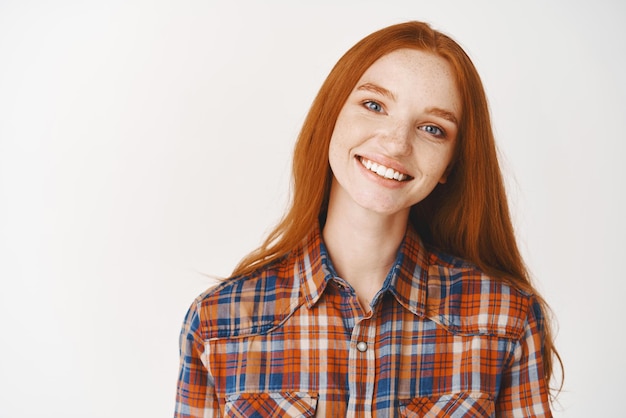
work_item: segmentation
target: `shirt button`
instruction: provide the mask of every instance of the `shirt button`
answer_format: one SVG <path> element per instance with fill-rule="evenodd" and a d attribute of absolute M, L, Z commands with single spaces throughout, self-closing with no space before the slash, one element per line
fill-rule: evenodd
<path fill-rule="evenodd" d="M 357 343 L 356 347 L 358 351 L 363 352 L 367 351 L 367 343 L 362 341 Z"/>

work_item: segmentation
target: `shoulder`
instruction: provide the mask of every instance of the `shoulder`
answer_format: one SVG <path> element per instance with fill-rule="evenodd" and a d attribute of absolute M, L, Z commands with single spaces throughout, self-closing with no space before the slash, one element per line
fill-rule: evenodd
<path fill-rule="evenodd" d="M 489 276 L 473 264 L 461 259 L 440 252 L 431 252 L 428 274 L 428 287 L 427 308 L 428 316 L 454 333 L 473 335 L 483 334 L 492 335 L 513 339 L 519 338 L 524 331 L 530 309 L 533 309 L 534 298 L 529 294 L 507 283 L 503 280 Z"/>
<path fill-rule="evenodd" d="M 197 297 L 194 303 L 198 319 L 198 334 L 202 339 L 228 338 L 267 333 L 280 324 L 293 313 L 301 303 L 300 292 L 300 283 L 294 279 L 293 268 L 293 260 L 287 258 L 255 272 L 249 275 L 231 278 L 209 289 Z"/>

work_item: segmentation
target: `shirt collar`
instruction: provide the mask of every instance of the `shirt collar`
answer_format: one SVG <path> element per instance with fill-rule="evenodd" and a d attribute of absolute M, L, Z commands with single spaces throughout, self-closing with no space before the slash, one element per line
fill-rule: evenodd
<path fill-rule="evenodd" d="M 402 306 L 419 316 L 424 316 L 426 304 L 428 273 L 428 254 L 414 228 L 409 224 L 405 236 L 397 254 L 395 262 L 388 275 L 380 292 L 376 295 L 375 300 L 385 292 L 390 292 Z M 299 278 L 308 309 L 313 307 L 319 299 L 327 286 L 329 280 L 336 276 L 321 235 L 320 225 L 316 225 L 309 235 L 304 239 L 298 251 L 297 258 L 294 268 L 294 274 Z"/>
<path fill-rule="evenodd" d="M 331 265 L 321 234 L 320 226 L 317 224 L 309 235 L 303 240 L 297 255 L 297 261 L 294 267 L 294 274 L 299 278 L 304 295 L 308 308 L 312 308 L 320 297 L 326 287 L 329 280 L 335 277 L 334 271 L 330 265 Z"/>

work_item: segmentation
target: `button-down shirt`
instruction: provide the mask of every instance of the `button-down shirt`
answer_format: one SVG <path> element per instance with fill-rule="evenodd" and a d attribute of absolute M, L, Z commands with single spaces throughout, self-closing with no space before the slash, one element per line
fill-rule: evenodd
<path fill-rule="evenodd" d="M 408 228 L 394 264 L 381 289 L 373 299 L 369 309 L 363 309 L 352 287 L 335 273 L 321 238 L 320 230 L 317 226 L 299 248 L 279 261 L 251 275 L 227 280 L 199 296 L 188 310 L 181 333 L 181 365 L 176 398 L 176 417 L 498 417 L 551 417 L 541 355 L 543 323 L 540 307 L 532 296 L 487 276 L 466 261 L 426 249 L 412 227 Z"/>

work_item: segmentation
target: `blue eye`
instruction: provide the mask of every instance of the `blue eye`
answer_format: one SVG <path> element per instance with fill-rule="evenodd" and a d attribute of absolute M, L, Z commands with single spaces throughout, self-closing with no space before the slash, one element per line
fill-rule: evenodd
<path fill-rule="evenodd" d="M 383 110 L 382 106 L 378 103 L 374 101 L 366 101 L 365 103 L 364 101 L 364 106 L 370 110 L 375 111 L 373 112 L 381 113 Z"/>
<path fill-rule="evenodd" d="M 445 132 L 440 128 L 434 125 L 426 125 L 419 128 L 422 129 L 422 130 L 434 136 L 439 137 L 443 137 L 445 136 Z"/>

